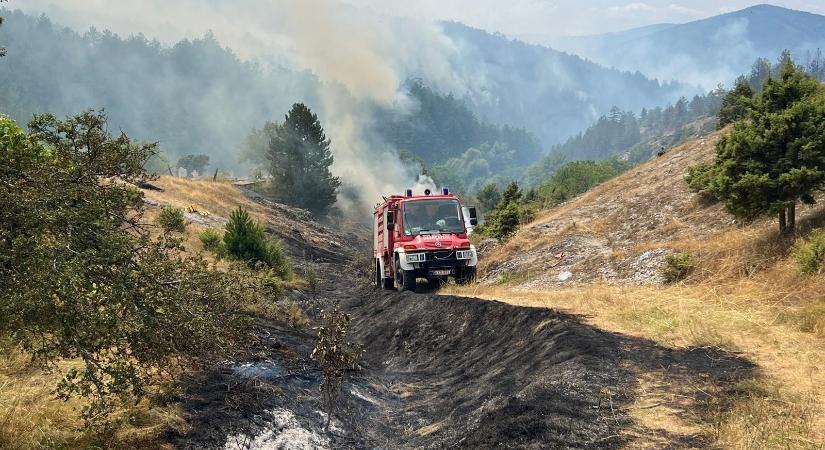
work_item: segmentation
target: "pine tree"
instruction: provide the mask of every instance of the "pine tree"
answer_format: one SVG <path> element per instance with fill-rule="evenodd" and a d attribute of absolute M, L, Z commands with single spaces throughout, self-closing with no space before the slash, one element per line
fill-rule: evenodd
<path fill-rule="evenodd" d="M 756 99 L 749 113 L 749 120 L 738 122 L 730 134 L 721 138 L 717 145 L 716 163 L 691 168 L 687 180 L 692 189 L 707 192 L 725 202 L 726 208 L 736 216 L 749 219 L 768 214 L 778 217 L 779 231 L 783 233 L 794 231 L 796 205 L 799 201 L 813 203 L 813 192 L 825 186 L 825 94 L 817 93 L 820 83 L 800 71 L 790 59 L 784 61 L 778 79 L 769 78 L 765 83 L 762 95 Z"/>
<path fill-rule="evenodd" d="M 490 213 L 497 206 L 501 199 L 501 192 L 500 194 L 498 183 L 494 182 L 486 183 L 481 190 L 476 193 L 476 196 L 484 213 Z"/>
<path fill-rule="evenodd" d="M 747 80 L 743 77 L 739 77 L 736 82 L 735 88 L 731 91 L 723 98 L 721 107 L 718 113 L 718 129 L 722 129 L 729 124 L 741 119 L 747 115 L 749 105 L 754 95 L 754 92 Z"/>
<path fill-rule="evenodd" d="M 284 123 L 272 128 L 272 133 L 270 137 L 268 158 L 272 177 L 271 195 L 277 201 L 306 209 L 318 215 L 324 215 L 335 202 L 338 190 L 341 184 L 339 177 L 332 176 L 330 169 L 334 159 L 330 148 L 331 142 L 326 136 L 317 115 L 302 103 L 296 103 L 285 117 Z"/>
<path fill-rule="evenodd" d="M 502 194 L 501 199 L 499 204 L 499 208 L 502 208 L 508 204 L 508 203 L 520 201 L 522 196 L 522 192 L 517 182 L 513 181 L 508 184 L 508 185 Z"/>

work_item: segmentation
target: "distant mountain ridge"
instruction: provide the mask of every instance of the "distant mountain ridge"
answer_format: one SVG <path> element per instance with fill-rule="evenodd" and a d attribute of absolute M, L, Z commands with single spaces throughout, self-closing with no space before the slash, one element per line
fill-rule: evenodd
<path fill-rule="evenodd" d="M 443 22 L 443 31 L 461 50 L 462 60 L 454 62 L 454 70 L 464 72 L 467 79 L 484 75 L 463 97 L 470 107 L 485 120 L 496 123 L 525 128 L 538 136 L 546 146 L 553 145 L 586 128 L 614 106 L 635 111 L 676 101 L 681 96 L 698 92 L 680 83 L 663 83 L 649 78 L 637 71 L 618 70 L 605 67 L 575 55 L 491 33 L 454 22 Z M 426 80 L 426 74 L 420 74 L 422 78 Z"/>
<path fill-rule="evenodd" d="M 639 70 L 649 76 L 661 79 L 674 79 L 711 88 L 718 82 L 730 83 L 736 76 L 747 71 L 755 59 L 761 57 L 775 58 L 785 49 L 789 49 L 799 61 L 805 62 L 807 52 L 814 52 L 819 48 L 825 49 L 825 16 L 765 4 L 684 24 L 662 24 L 601 35 L 566 38 L 555 43 L 561 48 L 577 53 L 603 64 L 625 70 Z"/>

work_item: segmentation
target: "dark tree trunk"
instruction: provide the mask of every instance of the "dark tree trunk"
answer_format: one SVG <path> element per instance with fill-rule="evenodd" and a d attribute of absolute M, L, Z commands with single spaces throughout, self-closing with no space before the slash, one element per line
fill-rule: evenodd
<path fill-rule="evenodd" d="M 788 232 L 793 232 L 795 229 L 795 219 L 796 201 L 792 205 L 788 207 L 787 212 L 787 222 Z"/>
<path fill-rule="evenodd" d="M 786 212 L 783 208 L 783 210 L 779 212 L 779 228 L 780 234 L 785 234 L 787 230 L 786 213 Z"/>

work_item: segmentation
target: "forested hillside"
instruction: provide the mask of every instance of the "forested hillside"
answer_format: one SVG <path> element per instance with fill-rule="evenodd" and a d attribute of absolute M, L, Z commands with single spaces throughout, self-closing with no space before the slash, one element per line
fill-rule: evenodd
<path fill-rule="evenodd" d="M 0 109 L 23 124 L 35 113 L 48 111 L 62 117 L 88 108 L 105 109 L 112 127 L 122 129 L 136 138 L 160 142 L 162 150 L 178 156 L 195 153 L 209 154 L 219 164 L 235 164 L 237 157 L 230 152 L 238 147 L 238 142 L 253 125 L 265 119 L 281 116 L 295 100 L 316 103 L 317 82 L 311 74 L 295 72 L 284 68 L 262 69 L 250 63 L 243 62 L 210 35 L 194 40 L 184 40 L 171 47 L 166 47 L 141 35 L 123 38 L 107 31 L 91 30 L 82 34 L 61 27 L 44 16 L 34 17 L 19 12 L 3 11 L 6 20 L 0 31 L 0 40 L 7 49 L 7 55 L 0 67 Z"/>
<path fill-rule="evenodd" d="M 481 117 L 492 122 L 525 128 L 534 133 L 547 145 L 552 145 L 587 127 L 601 115 L 606 113 L 614 106 L 635 111 L 674 101 L 681 95 L 693 94 L 686 86 L 668 80 L 660 81 L 650 79 L 638 71 L 622 71 L 606 68 L 577 56 L 507 38 L 498 34 L 492 34 L 457 23 L 444 23 L 444 30 L 462 49 L 463 59 L 474 61 L 468 67 L 474 71 L 466 78 L 480 80 L 475 88 L 465 95 L 469 105 Z"/>
<path fill-rule="evenodd" d="M 479 120 L 463 101 L 452 94 L 444 95 L 427 86 L 420 80 L 413 80 L 408 85 L 407 93 L 414 102 L 413 111 L 409 112 L 383 109 L 376 116 L 375 131 L 396 148 L 411 151 L 428 162 L 437 163 L 462 154 L 471 147 L 485 144 L 502 143 L 513 150 L 513 164 L 523 164 L 532 162 L 542 154 L 541 144 L 535 136 L 521 128 L 506 126 L 499 126 Z"/>
<path fill-rule="evenodd" d="M 322 84 L 313 73 L 242 60 L 211 35 L 167 46 L 142 35 L 125 37 L 92 28 L 82 33 L 62 27 L 45 16 L 33 16 L 5 9 L 6 23 L 0 30 L 0 39 L 8 50 L 7 60 L 0 67 L 0 75 L 6 81 L 0 88 L 0 108 L 22 123 L 36 113 L 46 111 L 65 116 L 88 108 L 105 109 L 111 124 L 137 138 L 160 142 L 160 148 L 174 159 L 189 154 L 209 154 L 212 168 L 236 166 L 238 148 L 250 129 L 281 116 L 295 101 L 308 104 L 327 120 L 330 113 L 320 99 Z M 406 149 L 431 164 L 462 156 L 468 149 L 500 143 L 512 151 L 512 162 L 526 166 L 540 156 L 545 148 L 585 128 L 615 105 L 630 111 L 674 100 L 681 86 L 653 81 L 642 75 L 607 69 L 574 56 L 512 40 L 454 23 L 445 23 L 442 30 L 460 51 L 449 62 L 454 77 L 465 87 L 462 92 L 445 92 L 433 88 L 426 73 L 405 73 L 412 82 L 398 89 L 410 98 L 409 107 L 372 105 L 379 132 L 396 150 Z M 501 165 L 492 167 L 497 174 Z"/>
<path fill-rule="evenodd" d="M 760 92 L 768 77 L 778 77 L 782 66 L 789 61 L 795 61 L 800 69 L 819 81 L 825 80 L 825 60 L 820 56 L 801 60 L 786 49 L 775 62 L 763 57 L 753 62 L 750 72 L 739 77 L 733 89 L 727 90 L 721 86 L 703 95 L 697 95 L 689 100 L 684 97 L 664 107 L 643 108 L 638 115 L 631 111 L 623 111 L 615 107 L 586 130 L 551 148 L 549 154 L 527 169 L 525 180 L 529 186 L 540 186 L 553 171 L 569 160 L 588 159 L 600 160 L 613 156 L 618 156 L 633 163 L 643 162 L 658 152 L 672 147 L 697 134 L 706 134 L 713 131 L 717 115 L 725 105 L 724 99 L 739 86 L 745 86 L 752 92 Z"/>

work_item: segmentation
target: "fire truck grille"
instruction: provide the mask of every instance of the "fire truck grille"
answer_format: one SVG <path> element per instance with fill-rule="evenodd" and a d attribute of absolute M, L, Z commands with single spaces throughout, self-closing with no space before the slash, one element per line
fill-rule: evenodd
<path fill-rule="evenodd" d="M 434 260 L 454 260 L 455 256 L 454 252 L 449 250 L 445 250 L 441 251 L 437 251 L 431 252 L 430 256 L 433 257 L 427 259 Z"/>

